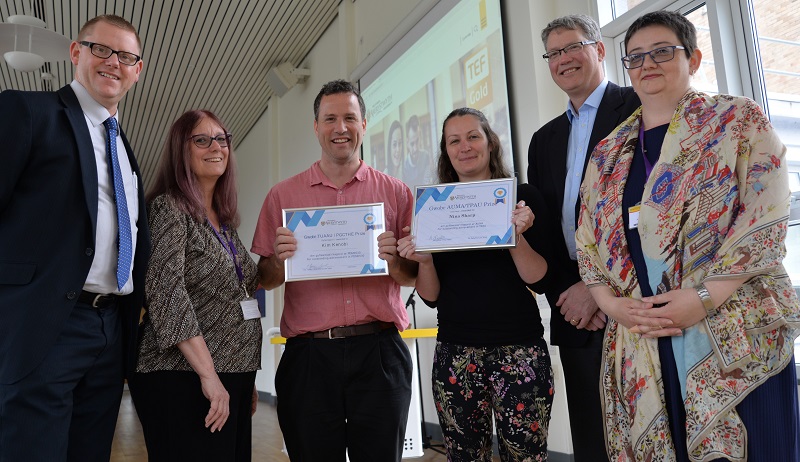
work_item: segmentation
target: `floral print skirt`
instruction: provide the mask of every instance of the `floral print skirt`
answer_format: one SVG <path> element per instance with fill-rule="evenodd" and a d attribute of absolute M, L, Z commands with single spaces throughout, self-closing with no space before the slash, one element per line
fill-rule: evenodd
<path fill-rule="evenodd" d="M 550 356 L 544 339 L 539 339 L 529 344 L 482 347 L 471 347 L 442 342 L 437 342 L 433 364 L 432 380 L 433 396 L 444 437 L 449 462 L 468 461 L 492 461 L 492 415 L 495 421 L 501 461 L 547 461 L 547 437 L 554 391 Z"/>

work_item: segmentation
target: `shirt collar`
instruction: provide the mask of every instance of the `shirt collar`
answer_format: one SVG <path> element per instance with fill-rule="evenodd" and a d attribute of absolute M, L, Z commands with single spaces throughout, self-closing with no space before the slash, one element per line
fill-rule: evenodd
<path fill-rule="evenodd" d="M 608 80 L 604 78 L 598 86 L 589 96 L 584 102 L 581 107 L 589 106 L 595 109 L 599 107 L 608 84 Z M 568 101 L 566 113 L 571 124 L 572 121 L 577 115 L 570 101 Z"/>
<path fill-rule="evenodd" d="M 111 116 L 111 115 L 107 109 L 91 97 L 91 96 L 82 84 L 76 80 L 73 80 L 70 85 L 78 100 L 82 110 L 94 127 L 101 124 Z M 117 118 L 118 114 L 113 117 Z"/>
<path fill-rule="evenodd" d="M 330 181 L 321 170 L 320 165 L 321 161 L 317 160 L 312 166 L 311 169 L 310 186 L 321 184 L 330 183 Z M 365 181 L 368 169 L 369 168 L 363 160 L 360 160 L 360 164 L 352 179 L 346 183 L 351 183 L 354 179 L 360 181 Z"/>

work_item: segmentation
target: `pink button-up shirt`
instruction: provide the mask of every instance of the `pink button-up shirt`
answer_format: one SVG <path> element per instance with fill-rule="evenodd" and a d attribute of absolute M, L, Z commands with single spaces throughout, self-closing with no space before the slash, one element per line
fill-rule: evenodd
<path fill-rule="evenodd" d="M 410 190 L 401 181 L 380 172 L 362 163 L 352 179 L 339 189 L 322 173 L 318 161 L 307 170 L 275 185 L 267 195 L 258 220 L 251 251 L 267 258 L 274 254 L 275 229 L 282 226 L 282 209 L 294 208 L 362 204 L 383 202 L 386 218 L 386 231 L 393 231 L 398 239 L 403 236 L 402 228 L 411 224 L 413 200 Z M 338 326 L 363 324 L 375 321 L 393 322 L 401 332 L 409 325 L 408 316 L 400 296 L 400 287 L 391 276 L 376 276 L 287 282 L 284 297 L 284 307 L 281 320 L 281 334 L 288 338 L 307 332 L 319 331 Z"/>

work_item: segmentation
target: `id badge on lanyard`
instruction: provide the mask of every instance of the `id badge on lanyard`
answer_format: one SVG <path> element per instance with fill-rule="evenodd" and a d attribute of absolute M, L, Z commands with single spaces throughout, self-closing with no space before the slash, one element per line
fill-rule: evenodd
<path fill-rule="evenodd" d="M 221 229 L 226 238 L 224 239 L 209 222 L 210 227 L 211 226 L 220 242 L 233 259 L 234 264 L 238 279 L 247 297 L 239 302 L 242 312 L 244 320 L 248 320 L 260 318 L 261 314 L 258 305 L 257 300 L 250 296 L 244 284 L 244 277 L 239 255 L 233 242 L 227 232 L 226 227 L 222 224 Z"/>
<path fill-rule="evenodd" d="M 628 229 L 637 229 L 638 227 L 639 211 L 640 213 L 641 203 L 633 206 L 629 207 L 628 212 Z"/>
<path fill-rule="evenodd" d="M 248 320 L 253 319 L 260 318 L 261 314 L 258 305 L 257 300 L 249 296 L 239 302 L 241 307 L 244 320 Z"/>

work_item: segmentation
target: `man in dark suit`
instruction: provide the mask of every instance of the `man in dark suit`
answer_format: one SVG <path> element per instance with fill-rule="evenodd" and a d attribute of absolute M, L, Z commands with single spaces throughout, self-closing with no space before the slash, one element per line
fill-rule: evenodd
<path fill-rule="evenodd" d="M 551 287 L 546 296 L 552 309 L 550 341 L 559 347 L 559 353 L 564 371 L 575 462 L 606 460 L 603 420 L 599 390 L 602 347 L 605 318 L 580 278 L 576 260 L 575 235 L 579 188 L 586 165 L 594 146 L 630 115 L 641 103 L 631 88 L 622 88 L 606 80 L 603 65 L 605 50 L 598 25 L 592 18 L 584 15 L 572 15 L 556 19 L 548 24 L 541 35 L 553 81 L 570 97 L 567 111 L 546 124 L 534 134 L 529 147 L 528 181 L 539 188 L 548 203 L 554 204 L 553 211 L 557 219 L 552 224 L 553 256 L 548 264 Z"/>
<path fill-rule="evenodd" d="M 103 16 L 87 21 L 70 47 L 71 60 L 76 67 L 74 81 L 56 92 L 0 92 L 0 139 L 5 140 L 0 171 L 0 461 L 108 461 L 122 392 L 124 373 L 135 365 L 136 331 L 144 294 L 143 284 L 150 243 L 139 171 L 130 146 L 117 124 L 117 105 L 138 78 L 142 68 L 140 40 L 132 24 L 118 16 Z"/>

